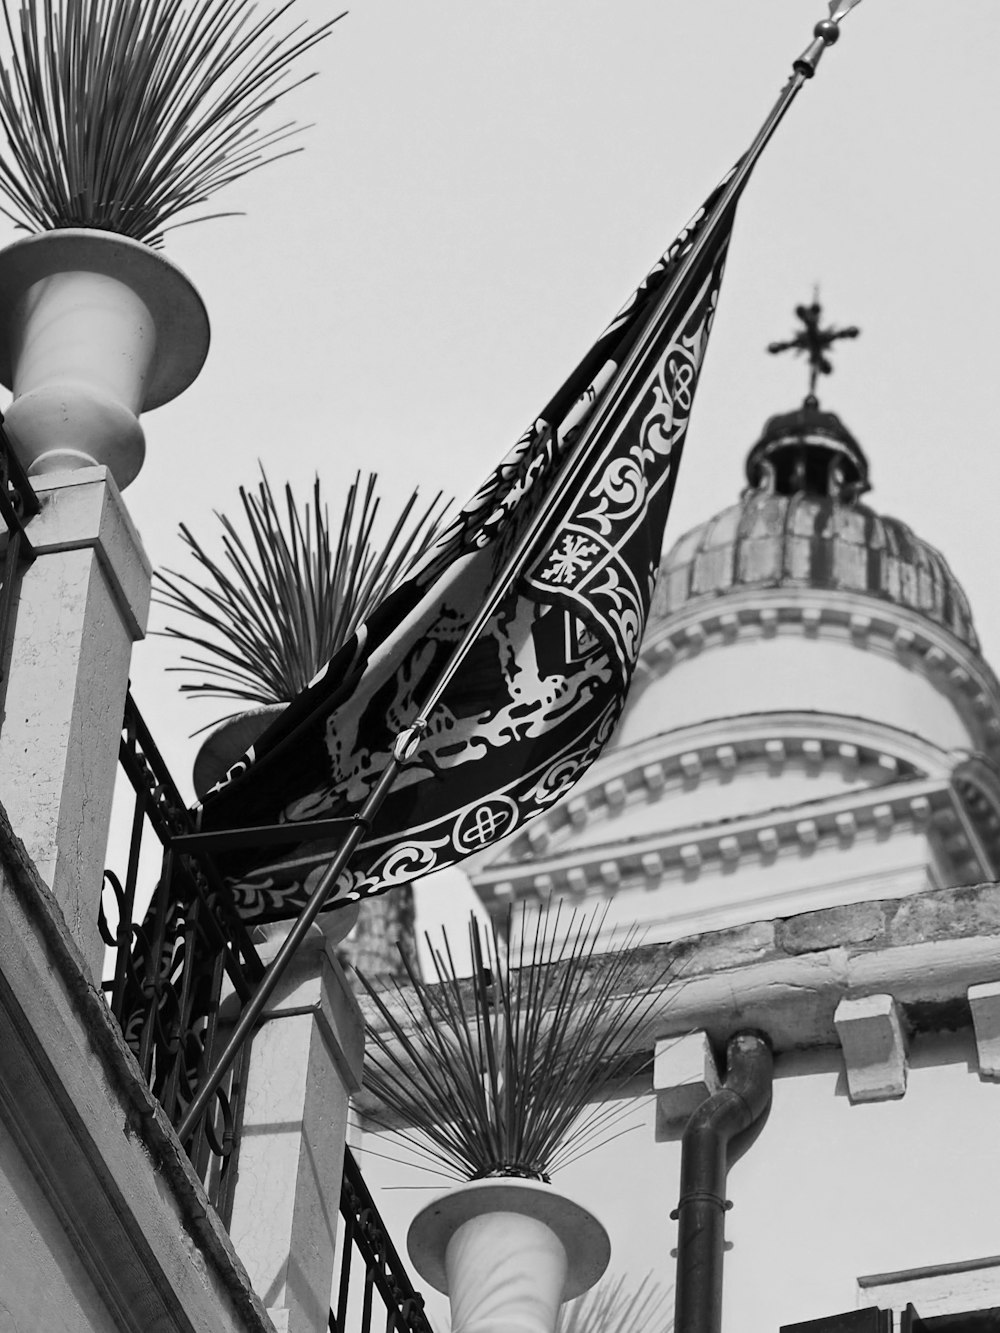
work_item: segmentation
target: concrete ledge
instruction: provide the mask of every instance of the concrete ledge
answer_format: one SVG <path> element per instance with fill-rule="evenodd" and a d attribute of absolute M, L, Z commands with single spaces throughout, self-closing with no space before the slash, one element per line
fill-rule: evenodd
<path fill-rule="evenodd" d="M 0 809 L 0 1050 L 0 1113 L 118 1330 L 154 1333 L 274 1333 L 271 1325 L 221 1224 L 158 1102 L 150 1093 L 100 993 L 85 979 L 84 965 L 51 894 L 42 883 Z"/>
<path fill-rule="evenodd" d="M 857 1279 L 857 1308 L 883 1308 L 900 1316 L 910 1303 L 917 1307 L 924 1318 L 942 1315 L 954 1315 L 956 1310 L 971 1311 L 1000 1306 L 1000 1257 L 991 1256 L 951 1264 L 928 1266 L 911 1270 L 862 1276 Z"/>
<path fill-rule="evenodd" d="M 904 1031 L 920 1032 L 971 1026 L 968 987 L 1000 980 L 1000 884 L 983 884 L 955 889 L 931 890 L 911 897 L 844 906 L 692 936 L 673 944 L 647 946 L 634 951 L 628 983 L 629 989 L 651 988 L 658 997 L 634 1046 L 637 1057 L 651 1055 L 658 1040 L 703 1029 L 717 1051 L 740 1029 L 752 1028 L 766 1033 L 777 1052 L 840 1045 L 834 1017 L 841 1000 L 888 993 L 895 1000 Z M 369 1001 L 361 1002 L 367 1020 L 381 1031 L 384 1026 Z M 405 1015 L 388 991 L 383 998 L 405 1025 Z M 660 980 L 668 964 L 672 975 L 666 985 Z"/>

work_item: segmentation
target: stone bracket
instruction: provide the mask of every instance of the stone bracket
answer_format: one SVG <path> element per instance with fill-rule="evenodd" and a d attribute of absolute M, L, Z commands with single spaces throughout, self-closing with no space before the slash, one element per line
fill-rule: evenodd
<path fill-rule="evenodd" d="M 681 1036 L 657 1040 L 654 1054 L 653 1085 L 656 1098 L 655 1137 L 656 1142 L 674 1141 L 680 1138 L 691 1114 L 721 1086 L 718 1069 L 706 1032 L 700 1029 Z"/>
<path fill-rule="evenodd" d="M 973 1021 L 978 1057 L 980 1078 L 996 1080 L 1000 1079 L 1000 981 L 969 986 L 967 993 Z"/>
<path fill-rule="evenodd" d="M 907 1062 L 906 1044 L 895 999 L 889 994 L 876 994 L 858 998 L 845 998 L 840 1001 L 833 1017 L 844 1055 L 849 1095 L 853 1103 L 880 1101 L 900 1097 L 906 1092 Z"/>

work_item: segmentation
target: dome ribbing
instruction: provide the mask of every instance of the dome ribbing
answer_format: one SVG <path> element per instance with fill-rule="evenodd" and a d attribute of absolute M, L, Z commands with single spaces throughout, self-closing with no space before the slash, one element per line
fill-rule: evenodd
<path fill-rule="evenodd" d="M 672 615 L 693 599 L 719 597 L 751 589 L 812 588 L 859 593 L 907 608 L 949 631 L 975 652 L 980 651 L 968 600 L 944 557 L 899 520 L 879 514 L 856 498 L 868 488 L 868 463 L 858 444 L 834 414 L 821 411 L 812 397 L 798 411 L 772 418 L 747 458 L 749 486 L 741 501 L 683 535 L 663 559 L 651 619 Z"/>

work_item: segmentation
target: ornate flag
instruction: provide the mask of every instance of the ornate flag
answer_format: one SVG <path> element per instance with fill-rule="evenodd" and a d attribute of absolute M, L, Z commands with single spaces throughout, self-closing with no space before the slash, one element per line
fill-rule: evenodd
<path fill-rule="evenodd" d="M 727 177 L 667 251 L 549 405 L 404 584 L 386 599 L 351 641 L 204 801 L 200 822 L 204 831 L 355 815 L 385 768 L 397 735 L 415 720 L 456 643 L 485 602 L 505 560 L 556 493 L 560 498 L 515 580 L 438 704 L 418 750 L 399 775 L 338 885 L 338 900 L 374 895 L 477 852 L 559 800 L 601 752 L 622 710 L 650 604 L 670 500 L 719 289 L 736 204 Z M 244 917 L 264 921 L 299 912 L 337 847 L 336 834 L 262 850 L 245 847 L 218 859 Z"/>

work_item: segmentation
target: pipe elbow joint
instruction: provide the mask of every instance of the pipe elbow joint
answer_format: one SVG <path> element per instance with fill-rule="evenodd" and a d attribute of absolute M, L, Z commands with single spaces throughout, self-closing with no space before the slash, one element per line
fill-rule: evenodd
<path fill-rule="evenodd" d="M 738 1096 L 744 1105 L 747 1117 L 745 1123 L 739 1125 L 739 1130 L 745 1129 L 757 1121 L 767 1108 L 770 1101 L 773 1079 L 773 1054 L 771 1044 L 766 1034 L 754 1031 L 736 1033 L 730 1040 L 727 1047 L 727 1076 L 724 1088 Z"/>
<path fill-rule="evenodd" d="M 769 1039 L 763 1034 L 749 1031 L 735 1034 L 727 1043 L 726 1076 L 723 1086 L 694 1111 L 685 1129 L 684 1138 L 720 1137 L 725 1140 L 748 1128 L 764 1113 L 770 1100 L 773 1070 L 773 1058 Z"/>

